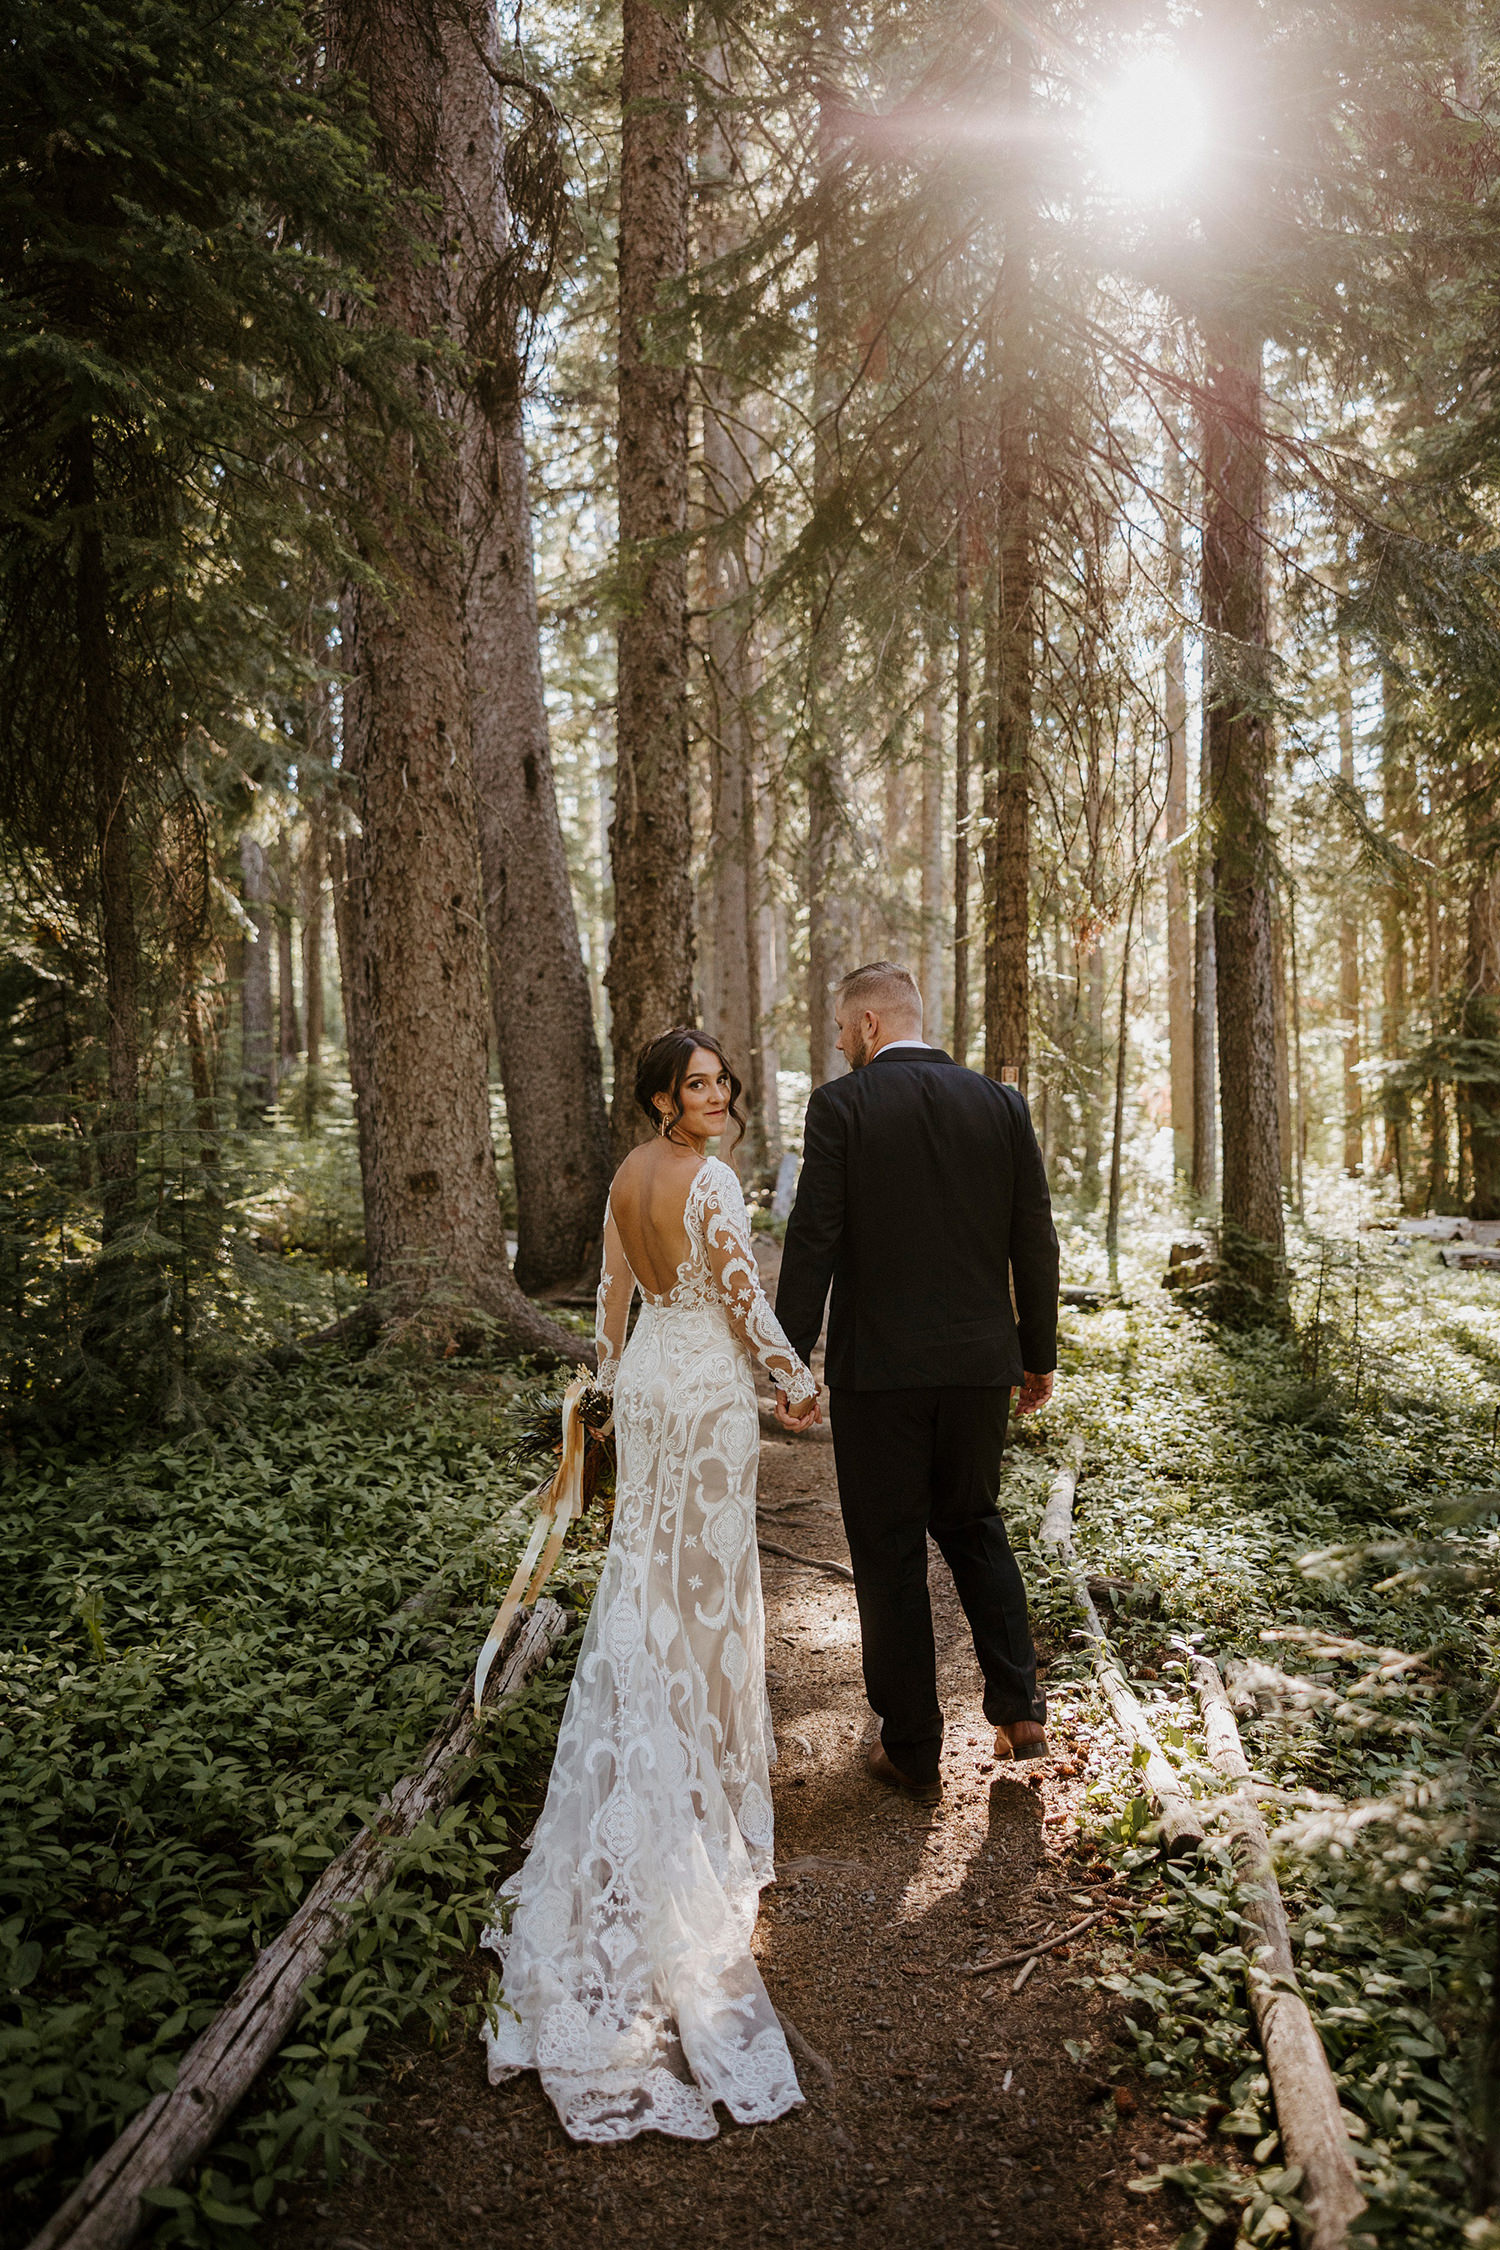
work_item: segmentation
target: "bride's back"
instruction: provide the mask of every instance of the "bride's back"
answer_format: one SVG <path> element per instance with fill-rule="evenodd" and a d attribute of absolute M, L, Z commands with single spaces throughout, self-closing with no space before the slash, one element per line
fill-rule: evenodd
<path fill-rule="evenodd" d="M 704 1161 L 695 1152 L 659 1140 L 631 1151 L 614 1178 L 609 1203 L 630 1269 L 643 1288 L 656 1297 L 668 1294 L 676 1284 L 679 1269 L 691 1252 L 683 1215 L 690 1188 Z"/>

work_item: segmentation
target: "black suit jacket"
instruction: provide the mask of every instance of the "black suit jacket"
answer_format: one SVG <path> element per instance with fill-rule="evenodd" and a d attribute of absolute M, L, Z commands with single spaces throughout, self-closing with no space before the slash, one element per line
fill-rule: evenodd
<path fill-rule="evenodd" d="M 1043 1162 L 1025 1101 L 1018 1090 L 959 1066 L 941 1049 L 884 1049 L 862 1068 L 814 1090 L 806 1114 L 803 1166 L 785 1243 L 775 1310 L 794 1348 L 808 1360 L 820 1332 L 830 1280 L 833 1292 L 825 1365 L 829 1388 L 868 1391 L 925 1387 L 1006 1387 L 1055 1368 L 1059 1259 Z"/>

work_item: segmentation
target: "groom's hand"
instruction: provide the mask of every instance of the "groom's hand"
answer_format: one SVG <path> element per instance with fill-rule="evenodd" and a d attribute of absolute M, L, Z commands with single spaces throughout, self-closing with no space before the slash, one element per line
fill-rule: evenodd
<path fill-rule="evenodd" d="M 1054 1377 L 1052 1373 L 1036 1374 L 1026 1372 L 1023 1377 L 1023 1382 L 1016 1394 L 1014 1410 L 1018 1417 L 1037 1411 L 1049 1401 L 1053 1393 Z"/>
<path fill-rule="evenodd" d="M 820 1402 L 816 1395 L 795 1417 L 791 1412 L 786 1394 L 778 1389 L 776 1395 L 774 1413 L 779 1424 L 791 1432 L 799 1434 L 822 1421 Z"/>

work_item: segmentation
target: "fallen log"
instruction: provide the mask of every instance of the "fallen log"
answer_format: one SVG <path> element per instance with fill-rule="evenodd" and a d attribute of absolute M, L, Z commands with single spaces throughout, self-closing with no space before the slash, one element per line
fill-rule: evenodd
<path fill-rule="evenodd" d="M 170 2185 L 209 2148 L 261 2070 L 279 2048 L 299 2011 L 304 1990 L 345 1938 L 350 1913 L 378 1891 L 390 1877 L 406 1838 L 454 1795 L 460 1768 L 479 1731 L 467 1687 L 428 1747 L 422 1766 L 396 1785 L 376 1818 L 329 1864 L 289 1923 L 259 1955 L 237 1991 L 183 2057 L 175 2086 L 140 2110 L 30 2246 L 38 2250 L 123 2250 L 149 2215 L 142 2198 L 153 2189 Z M 514 1697 L 541 1667 L 567 1628 L 567 1617 L 557 1604 L 545 1599 L 516 1619 L 508 1639 L 508 1655 L 492 1688 L 489 1710 Z"/>
<path fill-rule="evenodd" d="M 1071 1553 L 1073 1514 L 1077 1481 L 1082 1461 L 1083 1449 L 1081 1441 L 1076 1439 L 1069 1444 L 1065 1460 L 1050 1489 L 1042 1520 L 1039 1536 L 1043 1545 Z"/>
<path fill-rule="evenodd" d="M 853 1582 L 854 1574 L 850 1567 L 836 1560 L 813 1557 L 771 1541 L 761 1539 L 756 1542 L 761 1552 Z"/>
<path fill-rule="evenodd" d="M 1162 1838 L 1169 1857 L 1191 1856 L 1205 1841 L 1201 1821 L 1176 1772 L 1157 1743 L 1143 1707 L 1130 1688 L 1114 1656 L 1074 1546 L 1072 1518 L 1081 1449 L 1075 1444 L 1049 1492 L 1040 1537 L 1069 1568 L 1074 1592 L 1083 1620 L 1082 1630 L 1092 1649 L 1097 1675 L 1124 1735 L 1144 1755 L 1144 1779 L 1157 1805 Z"/>
<path fill-rule="evenodd" d="M 1207 1656 L 1193 1655 L 1191 1668 L 1204 1720 L 1210 1763 L 1234 1788 L 1225 1808 L 1232 1855 L 1244 1886 L 1246 1918 L 1260 1940 L 1247 1971 L 1247 1985 L 1261 2037 L 1286 2162 L 1303 2173 L 1299 2196 L 1310 2216 L 1307 2250 L 1342 2250 L 1351 2223 L 1365 2208 L 1343 2113 L 1323 2046 L 1298 1984 L 1287 1922 L 1266 1831 L 1232 1709 L 1215 1663 Z"/>

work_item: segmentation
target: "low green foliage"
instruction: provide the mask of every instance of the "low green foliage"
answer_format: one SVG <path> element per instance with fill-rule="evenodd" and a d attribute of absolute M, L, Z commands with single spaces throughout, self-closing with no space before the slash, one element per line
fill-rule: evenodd
<path fill-rule="evenodd" d="M 372 1364 L 311 1364 L 241 1403 L 234 1423 L 100 1461 L 72 1463 L 38 1453 L 13 1458 L 5 1484 L 0 1662 L 0 2087 L 4 2192 L 18 2229 L 28 2232 L 122 2124 L 173 2077 L 177 2059 L 389 1785 L 413 1767 L 465 1679 L 526 1527 L 509 1439 L 529 1397 L 512 1372 L 427 1376 Z M 280 2060 L 198 2177 L 159 2195 L 167 2239 L 205 2239 L 242 2228 L 274 2203 L 278 2182 L 359 2142 L 365 2102 L 359 2065 L 372 2029 L 425 2015 L 436 2037 L 453 2022 L 455 1973 L 483 1925 L 496 1870 L 543 1775 L 571 1662 L 567 1648 L 528 1694 L 489 1726 L 463 1798 L 411 1840 L 397 1878 L 355 1922 Z M 586 1541 L 558 1573 L 564 1596 L 590 1588 L 598 1550 Z"/>
<path fill-rule="evenodd" d="M 1186 1669 L 1187 1645 L 1257 1661 L 1259 1718 L 1241 1722 L 1246 1752 L 1265 1790 L 1300 1976 L 1353 2125 L 1375 2239 L 1417 2245 L 1465 2242 L 1476 2113 L 1476 2048 L 1494 1950 L 1496 1778 L 1492 1732 L 1475 1732 L 1500 1674 L 1492 1593 L 1497 1581 L 1494 1515 L 1468 1496 L 1493 1481 L 1490 1376 L 1500 1351 L 1500 1296 L 1492 1276 L 1448 1274 L 1424 1251 L 1373 1250 L 1336 1239 L 1304 1246 L 1293 1294 L 1300 1338 L 1219 1332 L 1157 1290 L 1159 1245 L 1146 1243 L 1122 1308 L 1067 1319 L 1058 1412 L 1049 1430 L 1023 1442 L 1017 1472 L 1027 1508 L 1039 1506 L 1059 1441 L 1075 1434 L 1087 1448 L 1078 1494 L 1078 1544 L 1090 1567 L 1149 1581 L 1163 1597 L 1159 1618 L 1121 1612 L 1109 1625 L 1160 1738 L 1209 1813 L 1210 1851 L 1190 1869 L 1162 1865 L 1149 1834 L 1152 1808 L 1081 1655 L 1053 1668 L 1054 1697 L 1091 1722 L 1085 1825 L 1137 1894 L 1136 1948 L 1116 1954 L 1102 1981 L 1128 2004 L 1127 2052 L 1174 2112 L 1215 2126 L 1223 2156 L 1169 2167 L 1136 2186 L 1179 2188 L 1198 2214 L 1181 2247 L 1287 2239 L 1300 2181 L 1285 2166 L 1245 1991 L 1242 1899 L 1207 1803 L 1217 1794 Z M 1056 1640 L 1067 1643 L 1076 1621 L 1065 1575 L 1041 1570 L 1040 1599 Z M 1098 1255 L 1082 1233 L 1069 1246 L 1079 1264 Z"/>

